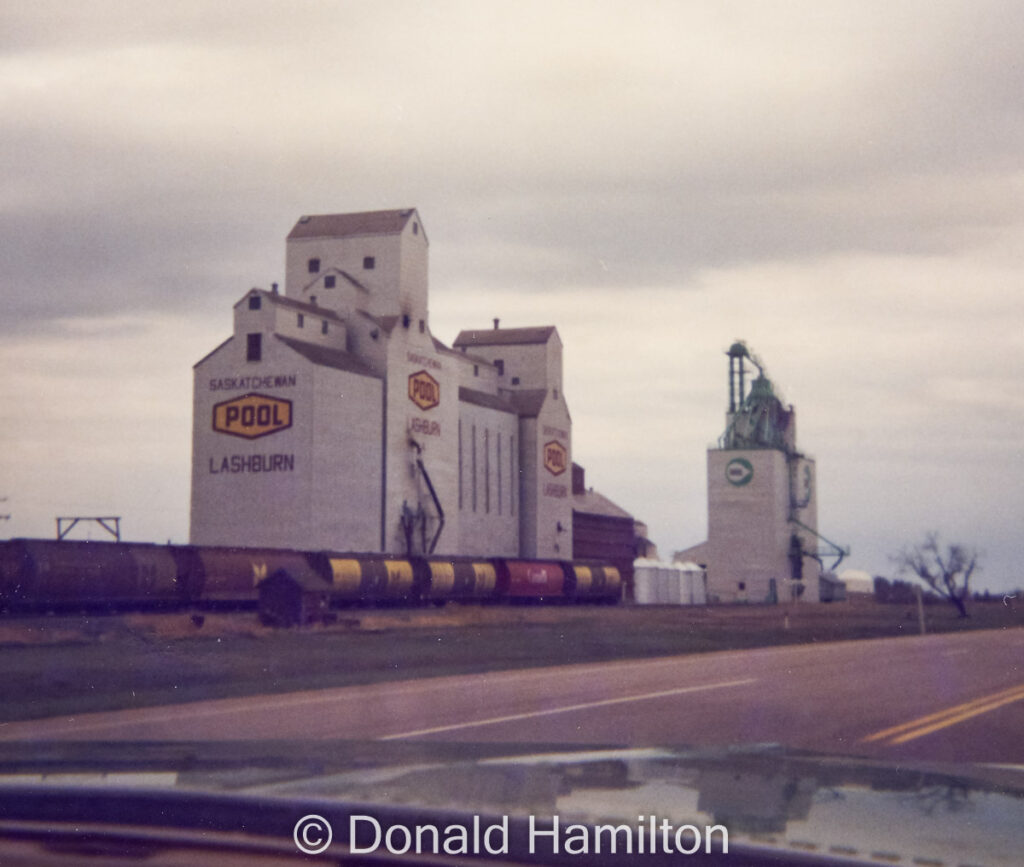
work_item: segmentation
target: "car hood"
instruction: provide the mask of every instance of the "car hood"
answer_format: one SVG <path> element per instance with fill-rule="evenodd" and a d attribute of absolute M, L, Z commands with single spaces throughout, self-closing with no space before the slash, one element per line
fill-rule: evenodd
<path fill-rule="evenodd" d="M 726 828 L 729 849 L 750 859 L 844 863 L 1017 865 L 1024 838 L 1024 768 L 991 765 L 929 766 L 806 754 L 765 744 L 725 750 L 672 747 L 630 749 L 376 742 L 256 743 L 231 744 L 37 744 L 0 752 L 0 815 L 5 823 L 96 824 L 113 821 L 145 828 L 177 828 L 274 836 L 288 842 L 296 819 L 308 814 L 325 817 L 335 829 L 334 846 L 346 846 L 353 816 L 364 817 L 365 830 L 426 825 L 485 828 L 504 823 L 521 843 L 528 828 L 558 832 L 538 838 L 546 852 L 555 843 L 566 856 L 568 827 L 628 826 L 647 863 L 679 851 L 651 851 L 672 846 L 671 834 L 686 824 L 699 833 L 715 827 Z"/>

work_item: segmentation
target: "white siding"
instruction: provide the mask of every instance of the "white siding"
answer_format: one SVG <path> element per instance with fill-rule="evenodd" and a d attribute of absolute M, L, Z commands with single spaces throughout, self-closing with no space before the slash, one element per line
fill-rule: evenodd
<path fill-rule="evenodd" d="M 259 362 L 246 362 L 244 333 L 201 362 L 195 369 L 194 397 L 191 538 L 193 544 L 255 546 L 376 548 L 379 541 L 380 380 L 316 365 L 273 338 L 263 340 L 263 359 Z M 291 401 L 292 427 L 252 440 L 213 430 L 213 406 L 250 392 Z M 345 449 L 323 447 L 330 430 L 359 429 L 363 433 Z M 351 502 L 367 503 L 367 509 L 352 510 Z"/>
<path fill-rule="evenodd" d="M 518 519 L 513 510 L 514 502 L 518 497 L 518 474 L 511 476 L 512 464 L 519 461 L 513 454 L 518 433 L 518 416 L 463 401 L 460 406 L 460 420 L 462 435 L 461 461 L 460 532 L 459 551 L 466 555 L 518 556 L 520 547 Z"/>
<path fill-rule="evenodd" d="M 754 450 L 712 450 L 708 451 L 709 532 L 707 546 L 709 596 L 718 601 L 764 602 L 769 598 L 773 578 L 778 600 L 783 601 L 790 599 L 792 565 L 789 558 L 791 537 L 795 531 L 807 540 L 806 546 L 815 551 L 817 544 L 813 536 L 790 522 L 790 472 L 784 452 L 772 449 Z M 804 601 L 818 601 L 818 564 L 806 556 L 803 560 Z M 807 526 L 816 527 L 816 508 L 813 495 L 813 462 L 803 458 L 797 468 L 802 474 L 804 466 L 810 466 L 812 474 L 812 496 L 808 505 L 796 514 Z M 752 469 L 749 481 L 741 485 L 731 484 L 726 475 L 729 465 L 744 460 Z"/>

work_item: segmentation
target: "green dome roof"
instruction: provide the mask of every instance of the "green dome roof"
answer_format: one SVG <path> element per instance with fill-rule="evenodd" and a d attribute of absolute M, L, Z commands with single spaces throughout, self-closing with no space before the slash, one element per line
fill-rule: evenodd
<path fill-rule="evenodd" d="M 729 349 L 727 353 L 730 357 L 749 357 L 749 353 L 745 344 L 740 341 L 736 341 Z"/>

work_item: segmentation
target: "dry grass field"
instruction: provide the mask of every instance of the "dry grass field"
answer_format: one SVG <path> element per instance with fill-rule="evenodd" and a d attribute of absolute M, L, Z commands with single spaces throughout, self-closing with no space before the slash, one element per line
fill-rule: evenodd
<path fill-rule="evenodd" d="M 6 617 L 0 621 L 0 675 L 5 686 L 0 720 L 31 719 L 61 714 L 240 695 L 321 688 L 385 680 L 524 667 L 705 652 L 785 644 L 914 635 L 920 631 L 915 606 L 882 605 L 867 597 L 830 605 L 663 607 L 487 607 L 450 605 L 442 609 L 342 610 L 333 624 L 281 631 L 260 625 L 254 612 L 205 613 L 201 626 L 186 612 Z M 927 631 L 1016 628 L 1024 625 L 1024 604 L 998 600 L 972 605 L 970 619 L 960 620 L 950 605 L 926 605 Z"/>

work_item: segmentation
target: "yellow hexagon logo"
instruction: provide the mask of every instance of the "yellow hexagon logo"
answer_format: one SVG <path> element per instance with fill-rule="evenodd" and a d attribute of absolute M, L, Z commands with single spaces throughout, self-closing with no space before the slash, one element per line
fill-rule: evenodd
<path fill-rule="evenodd" d="M 551 474 L 557 476 L 563 473 L 567 469 L 568 459 L 568 451 L 559 441 L 551 441 L 544 445 L 544 466 Z"/>
<path fill-rule="evenodd" d="M 421 409 L 425 411 L 437 406 L 440 401 L 440 384 L 425 369 L 410 375 L 408 382 L 408 398 Z"/>
<path fill-rule="evenodd" d="M 292 401 L 254 393 L 250 393 L 231 400 L 216 404 L 213 408 L 212 426 L 214 431 L 253 440 L 292 427 Z"/>

